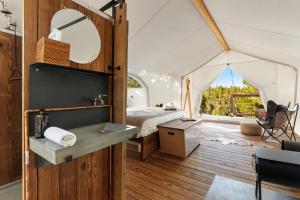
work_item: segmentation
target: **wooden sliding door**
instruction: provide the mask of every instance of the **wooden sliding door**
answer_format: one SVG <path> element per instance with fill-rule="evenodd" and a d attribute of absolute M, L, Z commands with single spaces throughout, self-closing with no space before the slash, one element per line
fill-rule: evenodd
<path fill-rule="evenodd" d="M 21 154 L 22 148 L 22 140 L 21 127 L 22 123 L 21 118 L 21 94 L 22 96 L 21 86 L 22 46 L 22 41 L 21 37 L 6 33 L 0 32 L 0 186 L 13 182 L 21 178 L 22 166 L 21 162 L 22 158 Z"/>

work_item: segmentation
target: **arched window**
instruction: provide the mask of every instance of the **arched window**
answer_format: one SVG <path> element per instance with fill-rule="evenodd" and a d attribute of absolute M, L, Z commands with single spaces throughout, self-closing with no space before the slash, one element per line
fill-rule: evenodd
<path fill-rule="evenodd" d="M 148 88 L 146 84 L 139 78 L 131 74 L 129 74 L 127 78 L 127 108 L 131 108 L 146 107 L 149 105 L 149 101 Z"/>

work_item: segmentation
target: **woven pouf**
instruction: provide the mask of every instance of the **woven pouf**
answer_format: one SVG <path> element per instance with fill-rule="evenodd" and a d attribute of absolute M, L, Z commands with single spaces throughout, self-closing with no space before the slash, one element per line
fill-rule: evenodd
<path fill-rule="evenodd" d="M 261 135 L 262 131 L 261 127 L 255 122 L 241 122 L 240 125 L 240 129 L 243 134 L 248 135 L 258 136 Z"/>

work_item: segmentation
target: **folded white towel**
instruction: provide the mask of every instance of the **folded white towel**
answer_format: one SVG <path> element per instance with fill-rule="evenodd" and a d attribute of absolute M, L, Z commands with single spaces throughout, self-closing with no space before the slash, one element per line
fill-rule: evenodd
<path fill-rule="evenodd" d="M 46 138 L 56 143 L 65 147 L 69 146 L 73 146 L 76 142 L 76 135 L 63 129 L 56 127 L 50 127 L 45 130 L 44 135 Z"/>

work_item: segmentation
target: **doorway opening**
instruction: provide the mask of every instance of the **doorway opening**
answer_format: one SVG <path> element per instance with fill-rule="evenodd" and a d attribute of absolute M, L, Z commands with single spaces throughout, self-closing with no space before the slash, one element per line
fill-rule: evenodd
<path fill-rule="evenodd" d="M 203 114 L 224 116 L 239 117 L 253 117 L 257 115 L 258 110 L 263 108 L 263 104 L 259 94 L 259 90 L 252 85 L 231 68 L 227 67 L 224 71 L 203 94 L 201 103 L 200 108 L 200 112 Z"/>

